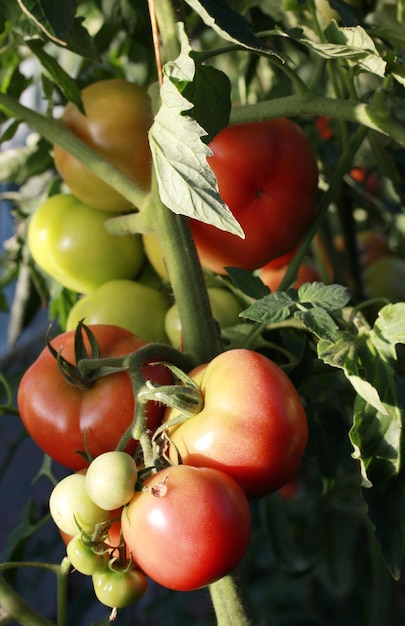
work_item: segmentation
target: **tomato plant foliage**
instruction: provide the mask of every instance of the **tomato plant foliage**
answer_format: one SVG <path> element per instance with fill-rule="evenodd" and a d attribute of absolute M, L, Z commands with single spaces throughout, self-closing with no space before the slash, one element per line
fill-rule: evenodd
<path fill-rule="evenodd" d="M 258 485 L 249 484 L 250 493 L 262 499 L 251 504 L 253 532 L 248 540 L 248 509 L 243 495 L 238 511 L 243 524 L 225 518 L 222 531 L 238 553 L 233 561 L 224 553 L 220 525 L 199 524 L 198 509 L 205 507 L 194 486 L 184 499 L 174 477 L 168 484 L 178 498 L 172 511 L 170 537 L 145 526 L 148 516 L 135 517 L 137 506 L 163 508 L 170 505 L 170 497 L 157 498 L 131 483 L 124 499 L 135 494 L 122 518 L 128 543 L 157 580 L 168 588 L 193 589 L 208 583 L 217 616 L 223 615 L 221 577 L 238 563 L 258 620 L 285 623 L 390 624 L 392 597 L 379 591 L 386 570 L 400 586 L 405 554 L 404 516 L 405 308 L 403 292 L 405 176 L 405 131 L 403 126 L 405 21 L 402 2 L 383 0 L 332 1 L 182 0 L 99 2 L 20 0 L 0 5 L 0 120 L 5 151 L 0 157 L 0 180 L 12 205 L 16 228 L 1 257 L 0 308 L 9 308 L 2 288 L 18 281 L 10 312 L 10 338 L 20 337 L 44 307 L 63 333 L 85 315 L 106 316 L 116 324 L 141 323 L 146 340 L 167 342 L 162 319 L 169 306 L 178 313 L 176 345 L 182 346 L 191 373 L 226 356 L 231 362 L 220 391 L 238 381 L 239 363 L 231 357 L 243 348 L 275 363 L 302 402 L 308 423 L 308 446 L 291 471 L 273 484 L 274 489 L 293 478 L 296 487 L 288 500 L 277 492 L 263 496 Z M 94 456 L 115 448 L 134 417 L 133 386 L 139 383 L 125 372 L 107 372 L 84 391 L 59 378 L 56 360 L 47 350 L 20 367 L 18 406 L 28 433 L 54 461 L 74 471 L 89 464 L 77 451 Z M 280 124 L 280 119 L 296 125 L 311 150 L 282 162 L 275 153 L 264 164 L 292 190 L 292 181 L 310 169 L 317 174 L 302 230 L 298 199 L 287 209 L 276 201 L 278 213 L 266 234 L 262 216 L 253 211 L 252 227 L 277 250 L 247 264 L 239 253 L 206 268 L 198 256 L 198 229 L 215 233 L 221 252 L 229 252 L 225 241 L 249 242 L 251 236 L 209 162 L 221 132 Z M 108 290 L 107 280 L 68 283 L 37 260 L 49 254 L 36 240 L 40 256 L 31 252 L 27 233 L 43 203 L 75 191 L 56 166 L 59 153 L 83 167 L 124 202 L 96 219 L 103 222 L 98 245 L 91 228 L 72 217 L 85 248 L 71 259 L 75 277 L 118 263 L 126 241 L 136 238 L 138 251 L 118 274 L 120 292 Z M 72 132 L 63 121 L 64 111 L 74 110 L 85 125 L 87 87 L 116 83 L 135 87 L 146 107 L 145 130 L 138 139 L 144 151 L 115 161 L 106 145 L 92 146 L 85 131 Z M 146 487 L 161 464 L 185 462 L 162 472 L 200 475 L 188 457 L 179 433 L 190 433 L 209 407 L 188 410 L 205 385 L 199 379 L 179 408 L 169 394 L 185 388 L 168 376 L 142 387 L 145 396 L 167 401 L 179 421 L 167 435 L 163 426 L 152 443 L 160 454 Z M 112 608 L 129 604 L 146 593 L 146 574 L 130 567 L 93 573 L 97 598 Z M 1 569 L 7 570 L 41 525 L 30 502 L 2 555 Z M 229 325 L 213 314 L 208 291 L 220 289 L 235 298 L 235 312 Z M 288 266 L 272 293 L 260 278 L 261 265 L 288 252 Z M 361 243 L 366 232 L 375 232 L 385 243 L 381 258 L 365 267 Z M 238 388 L 247 414 L 265 388 L 246 375 Z M 19 605 L 6 577 L 0 576 L 0 601 L 8 619 L 26 619 L 13 613 Z M 164 271 L 156 273 L 143 250 L 148 236 L 157 237 Z M 180 626 L 182 594 L 165 613 L 165 626 Z M 316 280 L 295 286 L 301 264 L 309 259 L 316 270 Z M 206 532 L 217 562 L 205 551 L 202 576 L 194 564 Z M 114 99 L 106 96 L 101 117 L 116 127 Z M 248 623 L 236 601 L 224 625 Z M 124 124 L 117 141 L 131 153 L 134 143 Z M 4 413 L 14 413 L 13 393 L 4 382 Z M 253 425 L 238 425 L 231 444 L 245 440 Z M 68 344 L 52 343 L 73 361 L 73 333 Z M 120 241 L 110 261 L 103 240 Z M 232 165 L 250 154 L 233 151 L 226 158 Z M 164 403 L 159 404 L 150 431 L 159 427 Z M 136 536 L 128 529 L 133 515 L 144 536 Z M 243 165 L 230 189 L 236 194 L 245 171 Z M 177 558 L 181 548 L 190 560 L 186 571 Z M 252 134 L 250 149 L 259 162 L 258 141 Z M 129 350 L 135 351 L 146 343 L 131 337 Z M 144 455 L 152 444 L 149 434 L 140 442 Z M 33 611 L 30 623 L 44 625 L 41 615 Z M 119 596 L 111 581 L 122 581 L 124 594 Z M 249 471 L 234 470 L 243 486 Z M 107 200 L 101 186 L 95 190 L 102 206 Z M 184 519 L 193 527 L 185 538 L 181 523 Z M 371 175 L 378 175 L 379 186 L 366 186 Z M 258 201 L 262 191 L 249 187 L 248 192 Z M 154 305 L 142 294 L 155 289 Z M 93 572 L 92 552 L 83 570 Z M 138 467 L 138 481 L 145 481 L 145 467 Z M 76 521 L 69 516 L 69 531 L 76 534 Z M 220 457 L 234 448 L 223 442 Z M 158 589 L 149 593 L 161 608 Z M 311 609 L 298 598 L 314 598 Z M 40 97 L 33 105 L 28 87 Z M 104 518 L 104 512 L 92 519 L 92 526 Z M 356 169 L 365 173 L 363 179 L 351 175 Z M 209 499 L 203 482 L 198 493 Z M 288 215 L 290 227 L 280 237 Z M 105 499 L 112 506 L 124 500 Z M 56 254 L 62 257 L 63 237 Z M 47 474 L 49 458 L 40 472 Z"/>

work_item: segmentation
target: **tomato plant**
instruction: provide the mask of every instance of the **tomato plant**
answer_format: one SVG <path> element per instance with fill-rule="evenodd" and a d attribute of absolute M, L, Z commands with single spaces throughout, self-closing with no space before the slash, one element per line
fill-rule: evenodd
<path fill-rule="evenodd" d="M 259 498 L 279 488 L 295 476 L 306 447 L 308 434 L 307 420 L 301 400 L 296 390 L 285 373 L 265 356 L 251 350 L 235 349 L 221 354 L 206 365 L 199 367 L 189 374 L 200 386 L 204 399 L 203 409 L 184 423 L 170 428 L 171 452 L 173 459 L 179 454 L 184 464 L 202 467 L 213 467 L 227 473 L 238 482 L 249 498 Z M 175 417 L 176 410 L 168 409 L 163 420 L 168 422 Z"/>
<path fill-rule="evenodd" d="M 318 178 L 317 160 L 311 144 L 300 127 L 289 119 L 280 118 L 261 122 L 232 126 L 221 131 L 210 144 L 213 155 L 209 157 L 209 164 L 217 179 L 221 196 L 241 225 L 245 235 L 244 239 L 195 220 L 190 223 L 198 252 L 203 266 L 212 271 L 223 274 L 227 265 L 253 270 L 290 251 L 299 241 L 307 231 L 314 218 Z"/>
<path fill-rule="evenodd" d="M 157 289 L 134 280 L 124 279 L 119 279 L 104 283 L 91 293 L 79 298 L 70 310 L 66 324 L 66 330 L 73 330 L 79 321 L 84 319 L 87 324 L 110 324 L 122 327 L 130 331 L 146 341 L 167 341 L 165 329 L 165 318 L 169 305 L 165 296 Z"/>
<path fill-rule="evenodd" d="M 109 607 L 114 608 L 122 608 L 128 606 L 141 599 L 145 594 L 147 590 L 147 579 L 143 572 L 138 569 L 133 569 L 129 571 L 111 570 L 106 570 L 94 573 L 92 577 L 95 593 L 100 602 Z"/>
<path fill-rule="evenodd" d="M 18 405 L 23 424 L 32 438 L 46 453 L 63 466 L 74 470 L 88 466 L 87 453 L 93 458 L 106 451 L 114 450 L 121 438 L 132 423 L 134 412 L 134 397 L 129 375 L 125 372 L 118 372 L 99 379 L 86 389 L 70 384 L 61 374 L 57 361 L 48 348 L 45 348 L 23 376 L 18 389 Z M 98 343 L 101 355 L 106 357 L 121 356 L 134 352 L 146 344 L 126 329 L 108 325 L 92 325 L 91 329 Z M 75 365 L 75 330 L 58 335 L 50 343 L 56 351 L 61 351 L 64 358 Z M 153 432 L 162 420 L 163 407 L 155 403 L 149 403 L 147 409 L 148 428 Z M 145 375 L 156 382 L 170 383 L 172 379 L 167 369 L 145 365 Z M 134 452 L 137 443 L 131 440 L 126 449 Z"/>
<path fill-rule="evenodd" d="M 62 122 L 83 141 L 103 156 L 111 163 L 144 189 L 149 189 L 151 173 L 151 158 L 147 135 L 152 120 L 151 103 L 146 90 L 136 84 L 120 79 L 99 80 L 85 87 L 82 92 L 83 112 L 73 103 L 68 103 L 62 117 Z M 77 159 L 59 145 L 54 144 L 54 158 L 57 169 L 72 192 L 83 202 L 93 207 L 107 211 L 118 212 L 132 208 L 130 203 Z"/>
<path fill-rule="evenodd" d="M 109 451 L 98 456 L 91 462 L 86 473 L 86 489 L 91 499 L 99 506 L 110 511 L 118 508 L 129 502 L 133 495 L 138 474 L 138 470 L 135 461 L 129 454 L 119 451 Z"/>
<path fill-rule="evenodd" d="M 143 490 L 136 493 L 131 501 L 123 510 L 121 521 L 123 536 L 137 563 L 146 574 L 161 585 L 177 590 L 190 590 L 205 586 L 230 572 L 241 560 L 249 543 L 251 523 L 249 506 L 243 493 L 233 479 L 219 470 L 181 465 L 168 467 L 153 475 L 145 481 Z"/>
<path fill-rule="evenodd" d="M 101 212 L 83 203 L 71 194 L 57 194 L 47 199 L 33 214 L 28 227 L 28 246 L 31 254 L 37 264 L 48 274 L 65 287 L 80 293 L 92 292 L 105 282 L 120 278 L 133 278 L 140 270 L 144 257 L 142 242 L 139 236 L 130 234 L 121 236 L 109 234 L 104 223 L 112 214 Z"/>

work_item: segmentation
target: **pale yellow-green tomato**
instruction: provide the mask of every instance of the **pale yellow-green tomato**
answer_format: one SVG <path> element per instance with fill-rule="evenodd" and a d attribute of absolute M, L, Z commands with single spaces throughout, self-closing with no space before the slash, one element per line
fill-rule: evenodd
<path fill-rule="evenodd" d="M 315 3 L 318 13 L 323 19 L 327 24 L 333 19 L 339 22 L 341 18 L 338 12 L 333 9 L 327 0 L 315 0 Z M 344 0 L 352 6 L 360 9 L 363 5 L 363 0 Z"/>
<path fill-rule="evenodd" d="M 76 328 L 78 322 L 83 320 L 86 325 L 95 324 L 112 324 L 128 330 L 140 338 L 148 342 L 167 342 L 167 336 L 165 330 L 165 318 L 169 305 L 164 295 L 155 288 L 130 280 L 117 280 L 104 283 L 97 290 L 78 299 L 69 313 L 65 330 L 72 330 Z"/>
<path fill-rule="evenodd" d="M 230 327 L 240 322 L 239 314 L 242 310 L 242 306 L 237 299 L 232 293 L 225 289 L 217 287 L 209 287 L 208 292 L 213 315 L 221 328 L 225 328 Z M 166 333 L 170 340 L 173 346 L 177 348 L 181 346 L 181 325 L 178 307 L 174 303 L 166 313 L 165 324 Z"/>
<path fill-rule="evenodd" d="M 159 242 L 157 238 L 154 234 L 150 233 L 146 233 L 142 235 L 144 249 L 147 257 L 150 263 L 154 269 L 165 282 L 169 281 L 169 277 L 168 273 L 161 248 Z"/>

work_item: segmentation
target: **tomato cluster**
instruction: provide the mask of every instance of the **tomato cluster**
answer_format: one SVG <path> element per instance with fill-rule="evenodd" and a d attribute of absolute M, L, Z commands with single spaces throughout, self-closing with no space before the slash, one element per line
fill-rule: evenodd
<path fill-rule="evenodd" d="M 146 593 L 148 577 L 170 589 L 187 591 L 207 586 L 235 569 L 249 545 L 251 529 L 250 500 L 264 497 L 294 479 L 307 444 L 308 426 L 300 396 L 286 374 L 264 355 L 249 349 L 230 349 L 184 375 L 175 386 L 170 368 L 145 361 L 139 366 L 151 392 L 162 387 L 184 393 L 185 384 L 197 389 L 203 403 L 194 415 L 185 414 L 183 402 L 166 401 L 164 396 L 147 402 L 143 431 L 135 442 L 133 428 L 141 401 L 133 373 L 115 368 L 116 360 L 140 350 L 148 342 L 170 342 L 179 349 L 183 342 L 178 306 L 141 277 L 152 267 L 160 285 L 170 282 L 159 244 L 153 234 L 113 236 L 106 227 L 107 220 L 132 208 L 126 200 L 58 145 L 54 146 L 55 165 L 69 191 L 51 196 L 30 218 L 27 241 L 34 261 L 58 283 L 80 295 L 68 314 L 66 332 L 53 339 L 23 376 L 18 391 L 18 407 L 27 432 L 50 457 L 74 472 L 55 485 L 49 503 L 51 515 L 67 544 L 67 555 L 76 570 L 92 577 L 97 598 L 115 610 L 136 601 Z M 282 273 L 314 217 L 318 175 L 316 157 L 303 131 L 288 118 L 226 128 L 211 141 L 209 163 L 218 181 L 219 191 L 245 232 L 245 240 L 190 219 L 190 227 L 203 268 L 223 275 L 228 264 L 262 272 L 263 281 L 273 263 Z M 152 119 L 149 98 L 144 90 L 121 79 L 92 84 L 82 91 L 84 113 L 69 103 L 61 120 L 70 130 L 146 191 L 150 188 L 151 161 L 147 135 Z M 237 325 L 242 305 L 220 281 L 207 289 L 214 317 L 222 328 Z M 92 377 L 81 360 L 107 363 L 105 370 Z M 301 158 L 300 167 L 291 171 L 290 162 Z"/>

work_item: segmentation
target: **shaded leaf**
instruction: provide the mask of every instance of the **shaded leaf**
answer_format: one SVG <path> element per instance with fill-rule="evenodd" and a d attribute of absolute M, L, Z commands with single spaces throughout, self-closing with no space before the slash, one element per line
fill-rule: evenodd
<path fill-rule="evenodd" d="M 402 571 L 405 554 L 405 487 L 403 478 L 393 480 L 384 488 L 363 489 L 363 495 L 364 499 L 368 506 L 368 516 L 374 525 L 376 537 L 380 545 L 384 559 L 390 572 L 394 579 L 399 580 Z"/>
<path fill-rule="evenodd" d="M 270 293 L 269 289 L 258 276 L 255 276 L 247 270 L 234 267 L 225 267 L 226 270 L 235 286 L 246 295 L 252 298 L 259 300 Z"/>
<path fill-rule="evenodd" d="M 206 25 L 210 27 L 222 37 L 226 40 L 240 45 L 251 50 L 283 58 L 281 54 L 270 48 L 259 38 L 252 31 L 249 22 L 239 13 L 234 10 L 225 0 L 186 0 L 189 5 L 199 15 Z"/>
<path fill-rule="evenodd" d="M 53 41 L 61 45 L 66 45 L 69 31 L 72 27 L 78 4 L 76 0 L 65 0 L 65 2 L 54 2 L 54 0 L 17 0 L 23 12 Z"/>
<path fill-rule="evenodd" d="M 194 105 L 192 110 L 189 111 L 189 115 L 198 122 L 207 133 L 207 136 L 202 139 L 207 143 L 212 140 L 215 135 L 228 125 L 231 107 L 231 100 L 230 96 L 231 88 L 231 84 L 229 78 L 221 71 L 211 66 L 197 65 L 193 82 L 188 82 L 182 94 Z"/>

